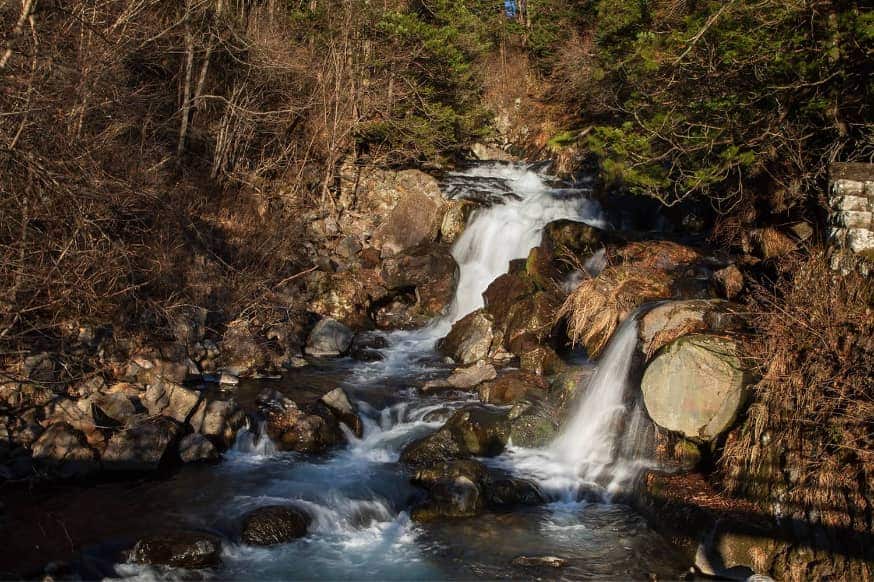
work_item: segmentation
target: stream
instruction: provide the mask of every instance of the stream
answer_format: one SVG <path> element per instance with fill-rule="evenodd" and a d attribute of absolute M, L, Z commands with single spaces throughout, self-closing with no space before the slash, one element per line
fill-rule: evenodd
<path fill-rule="evenodd" d="M 423 329 L 388 333 L 382 361 L 364 363 L 350 359 L 312 360 L 307 367 L 290 371 L 280 380 L 243 382 L 233 393 L 238 402 L 251 408 L 258 393 L 268 387 L 296 399 L 314 398 L 340 385 L 346 390 L 365 423 L 363 438 L 348 436 L 349 444 L 321 457 L 276 451 L 256 422 L 239 434 L 235 445 L 218 465 L 187 466 L 173 473 L 136 481 L 66 484 L 15 493 L 4 499 L 8 527 L 0 554 L 0 572 L 21 560 L 42 564 L 72 553 L 72 577 L 141 579 L 329 579 L 380 580 L 502 578 L 615 579 L 676 578 L 686 566 L 675 549 L 630 508 L 612 499 L 630 485 L 644 461 L 636 420 L 642 412 L 625 398 L 636 329 L 633 317 L 615 334 L 566 426 L 553 444 L 541 450 L 510 449 L 485 463 L 537 482 L 550 499 L 547 505 L 486 512 L 477 517 L 421 523 L 410 521 L 410 509 L 425 497 L 423 491 L 410 484 L 410 472 L 397 461 L 404 445 L 439 428 L 452 410 L 476 401 L 476 394 L 422 395 L 418 389 L 426 380 L 447 376 L 453 367 L 443 362 L 433 347 L 455 321 L 483 305 L 482 292 L 516 258 L 523 258 L 540 240 L 542 229 L 550 221 L 566 218 L 604 225 L 597 205 L 586 198 L 586 189 L 552 184 L 534 169 L 519 165 L 482 164 L 446 178 L 446 189 L 451 195 L 490 200 L 491 204 L 477 209 L 452 251 L 461 271 L 455 298 L 445 314 Z M 170 529 L 196 529 L 218 534 L 223 540 L 222 565 L 214 569 L 191 572 L 126 563 L 118 556 L 142 535 Z M 260 506 L 293 503 L 313 517 L 309 535 L 296 542 L 270 547 L 252 547 L 238 542 L 241 516 Z M 559 556 L 568 562 L 565 568 L 532 570 L 510 564 L 519 556 Z"/>

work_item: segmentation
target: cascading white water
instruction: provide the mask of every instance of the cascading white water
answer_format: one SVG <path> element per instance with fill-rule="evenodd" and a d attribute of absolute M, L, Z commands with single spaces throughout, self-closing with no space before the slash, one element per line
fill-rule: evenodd
<path fill-rule="evenodd" d="M 633 461 L 633 457 L 625 457 L 629 453 L 634 454 L 640 427 L 627 422 L 632 411 L 626 401 L 629 387 L 629 376 L 638 342 L 636 317 L 632 316 L 623 323 L 612 338 L 568 423 L 548 449 L 561 462 L 576 468 L 581 479 L 593 483 L 600 483 L 607 472 L 615 474 L 619 465 Z"/>
<path fill-rule="evenodd" d="M 569 420 L 557 438 L 544 450 L 512 449 L 508 457 L 498 463 L 519 474 L 535 478 L 549 494 L 567 501 L 574 501 L 583 488 L 600 490 L 608 495 L 620 491 L 631 482 L 647 463 L 643 456 L 648 435 L 648 426 L 638 404 L 629 401 L 630 375 L 638 342 L 636 314 L 624 321 L 612 338 L 599 361 L 597 369 L 586 385 Z"/>
<path fill-rule="evenodd" d="M 455 322 L 484 305 L 483 293 L 494 280 L 506 273 L 512 260 L 527 257 L 531 249 L 540 244 L 544 228 L 552 221 L 564 219 L 583 221 L 603 228 L 605 224 L 599 205 L 586 197 L 584 189 L 558 189 L 547 184 L 544 177 L 530 166 L 493 163 L 477 164 L 466 171 L 449 174 L 451 195 L 460 199 L 486 199 L 492 203 L 473 212 L 463 233 L 453 245 L 451 252 L 459 267 L 459 276 L 453 300 L 444 314 L 436 318 L 427 326 L 417 330 L 391 332 L 387 337 L 390 346 L 383 351 L 384 359 L 358 369 L 355 373 L 359 379 L 369 381 L 416 367 L 412 362 L 431 351 L 438 340 L 448 333 Z"/>
<path fill-rule="evenodd" d="M 527 257 L 531 249 L 540 244 L 544 227 L 550 222 L 562 219 L 580 220 L 603 226 L 598 205 L 575 191 L 563 190 L 559 192 L 547 185 L 539 174 L 525 167 L 501 165 L 480 165 L 461 175 L 473 179 L 491 178 L 504 181 L 511 191 L 500 204 L 477 210 L 466 229 L 453 246 L 452 254 L 459 266 L 459 277 L 454 300 L 442 320 L 452 323 L 483 306 L 483 293 L 492 281 L 507 272 L 510 261 Z"/>

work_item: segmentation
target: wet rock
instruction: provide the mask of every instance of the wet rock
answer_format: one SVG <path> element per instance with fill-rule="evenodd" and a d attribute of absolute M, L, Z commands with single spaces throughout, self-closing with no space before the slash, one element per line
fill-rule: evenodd
<path fill-rule="evenodd" d="M 427 489 L 441 480 L 451 480 L 460 477 L 464 477 L 475 483 L 484 483 L 489 477 L 488 469 L 480 462 L 473 459 L 458 459 L 445 462 L 441 462 L 418 469 L 413 477 L 412 482 Z"/>
<path fill-rule="evenodd" d="M 166 381 L 157 381 L 149 385 L 141 401 L 151 416 L 166 416 L 172 418 L 181 423 L 186 422 L 199 403 L 201 396 L 200 392 Z"/>
<path fill-rule="evenodd" d="M 321 453 L 333 446 L 342 443 L 344 439 L 337 420 L 328 408 L 323 403 L 316 403 L 303 410 L 290 400 L 284 398 L 281 407 L 270 409 L 266 414 L 266 426 L 268 435 L 278 448 L 282 450 L 304 453 Z"/>
<path fill-rule="evenodd" d="M 522 353 L 520 357 L 520 369 L 539 375 L 551 375 L 556 374 L 566 369 L 566 365 L 552 347 L 541 345 Z"/>
<path fill-rule="evenodd" d="M 468 456 L 478 456 L 487 457 L 499 455 L 504 449 L 509 439 L 510 427 L 507 421 L 507 411 L 497 410 L 483 406 L 470 406 L 461 409 L 454 414 L 445 425 Z"/>
<path fill-rule="evenodd" d="M 547 403 L 540 400 L 533 402 L 523 400 L 516 403 L 507 415 L 506 420 L 508 427 L 507 439 L 515 445 L 530 448 L 543 447 L 550 443 L 558 433 L 559 427 L 558 420 L 559 416 L 556 410 Z"/>
<path fill-rule="evenodd" d="M 493 325 L 491 319 L 481 310 L 477 310 L 458 321 L 454 324 L 449 334 L 438 343 L 438 348 L 441 354 L 450 357 L 455 361 L 461 364 L 471 364 L 488 356 L 493 338 Z"/>
<path fill-rule="evenodd" d="M 730 265 L 722 269 L 718 270 L 713 273 L 713 280 L 720 292 L 725 298 L 730 300 L 735 298 L 743 289 L 744 285 L 744 278 L 742 273 L 738 267 L 734 265 Z"/>
<path fill-rule="evenodd" d="M 236 401 L 232 400 L 202 400 L 188 422 L 195 432 L 200 434 L 209 439 L 215 444 L 224 449 L 229 448 L 233 444 L 240 429 L 246 425 L 246 414 Z"/>
<path fill-rule="evenodd" d="M 129 556 L 130 561 L 135 563 L 170 566 L 178 568 L 195 569 L 206 568 L 220 564 L 221 542 L 217 537 L 207 534 L 196 532 L 169 532 L 165 534 L 159 534 L 145 537 L 137 541 Z"/>
<path fill-rule="evenodd" d="M 491 283 L 483 294 L 486 312 L 491 316 L 497 327 L 503 327 L 512 307 L 522 299 L 531 295 L 536 291 L 536 287 L 524 270 L 516 271 L 501 275 Z"/>
<path fill-rule="evenodd" d="M 469 452 L 463 447 L 452 432 L 445 426 L 431 434 L 416 440 L 407 445 L 400 454 L 400 461 L 405 464 L 414 467 L 429 466 L 455 459 L 469 456 Z"/>
<path fill-rule="evenodd" d="M 318 322 L 310 334 L 306 348 L 306 353 L 311 356 L 320 357 L 338 356 L 347 352 L 351 345 L 354 333 L 346 326 L 336 320 L 329 318 L 325 318 Z"/>
<path fill-rule="evenodd" d="M 480 487 L 468 477 L 460 476 L 454 478 L 442 479 L 431 485 L 429 491 L 430 497 L 428 501 L 412 510 L 411 516 L 414 521 L 425 522 L 442 517 L 457 518 L 474 516 L 480 513 L 484 506 L 484 500 Z"/>
<path fill-rule="evenodd" d="M 540 292 L 515 304 L 509 311 L 503 343 L 505 348 L 515 355 L 520 355 L 541 345 L 548 338 L 551 333 L 558 306 L 558 299 L 550 293 L 544 292 Z"/>
<path fill-rule="evenodd" d="M 389 346 L 385 336 L 372 334 L 359 334 L 354 337 L 351 346 L 350 353 L 351 357 L 359 361 L 369 362 L 382 360 L 385 356 L 379 351 Z"/>
<path fill-rule="evenodd" d="M 182 425 L 174 419 L 164 416 L 149 419 L 135 426 L 121 430 L 112 435 L 106 448 L 101 458 L 105 470 L 112 471 L 150 471 L 158 469 L 162 462 L 174 452 L 174 445 L 179 437 Z"/>
<path fill-rule="evenodd" d="M 556 265 L 555 257 L 549 248 L 542 246 L 536 246 L 531 249 L 526 261 L 526 272 L 531 281 L 541 290 L 551 290 L 557 287 L 557 282 L 560 278 L 560 273 Z"/>
<path fill-rule="evenodd" d="M 568 562 L 566 559 L 554 556 L 520 556 L 513 559 L 511 563 L 514 566 L 530 568 L 562 568 L 567 566 Z"/>
<path fill-rule="evenodd" d="M 537 485 L 530 480 L 508 476 L 491 477 L 485 484 L 485 494 L 489 505 L 498 507 L 524 505 L 529 506 L 541 505 L 546 503 L 546 497 Z"/>
<path fill-rule="evenodd" d="M 350 401 L 345 391 L 341 388 L 336 388 L 322 396 L 320 401 L 327 406 L 340 422 L 346 424 L 357 438 L 363 437 L 363 423 L 356 409 Z"/>
<path fill-rule="evenodd" d="M 219 453 L 211 441 L 201 434 L 194 433 L 186 436 L 180 441 L 179 448 L 179 454 L 180 458 L 184 463 L 205 462 L 217 461 L 219 457 Z"/>
<path fill-rule="evenodd" d="M 533 374 L 523 371 L 510 371 L 491 381 L 482 384 L 479 388 L 479 395 L 482 402 L 490 404 L 509 404 L 521 399 L 533 397 L 537 398 L 545 396 L 548 386 L 543 379 Z"/>
<path fill-rule="evenodd" d="M 56 423 L 48 428 L 33 445 L 33 458 L 46 466 L 54 473 L 63 478 L 78 477 L 99 471 L 100 465 L 97 454 L 88 444 L 84 434 L 65 423 Z"/>
<path fill-rule="evenodd" d="M 719 332 L 739 329 L 742 324 L 741 319 L 730 312 L 730 307 L 726 302 L 718 300 L 688 300 L 668 302 L 655 306 L 641 317 L 639 323 L 639 336 L 642 342 L 641 349 L 649 359 L 662 347 L 684 335 L 706 331 Z"/>
<path fill-rule="evenodd" d="M 650 416 L 659 426 L 682 434 L 688 438 L 703 441 L 711 441 L 731 426 L 739 413 L 746 400 L 750 380 L 738 355 L 738 346 L 731 340 L 717 336 L 699 335 L 688 335 L 676 340 L 661 351 L 646 368 L 641 385 L 645 405 Z"/>
<path fill-rule="evenodd" d="M 440 234 L 441 241 L 447 243 L 453 243 L 460 237 L 466 226 L 470 215 L 476 207 L 475 203 L 465 200 L 453 200 L 448 203 L 448 207 L 441 223 Z"/>
<path fill-rule="evenodd" d="M 550 223 L 544 228 L 541 246 L 556 250 L 561 249 L 566 249 L 575 255 L 583 257 L 590 255 L 606 244 L 616 243 L 620 241 L 617 235 L 582 222 L 567 220 L 558 220 Z"/>
<path fill-rule="evenodd" d="M 310 516 L 304 511 L 292 506 L 267 506 L 255 510 L 249 513 L 244 517 L 242 526 L 241 539 L 245 544 L 264 546 L 286 543 L 305 536 L 311 521 Z"/>

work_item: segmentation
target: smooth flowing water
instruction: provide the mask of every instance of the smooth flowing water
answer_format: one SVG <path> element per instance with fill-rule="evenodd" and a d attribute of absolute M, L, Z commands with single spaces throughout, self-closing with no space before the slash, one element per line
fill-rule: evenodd
<path fill-rule="evenodd" d="M 591 485 L 610 490 L 620 486 L 633 459 L 635 406 L 627 403 L 627 377 L 636 329 L 633 321 L 622 327 L 610 344 L 569 425 L 552 446 L 542 451 L 512 450 L 490 463 L 538 480 L 554 496 L 553 504 L 488 513 L 473 518 L 422 524 L 411 522 L 408 511 L 423 497 L 398 459 L 404 445 L 438 428 L 452 411 L 474 400 L 421 395 L 416 388 L 451 369 L 432 351 L 435 341 L 447 332 L 452 322 L 482 305 L 481 293 L 493 279 L 506 271 L 509 260 L 526 256 L 548 222 L 562 217 L 599 221 L 597 206 L 585 199 L 583 191 L 552 188 L 537 173 L 521 166 L 485 165 L 448 178 L 452 193 L 490 198 L 492 205 L 478 210 L 452 251 L 461 268 L 457 295 L 446 315 L 420 331 L 390 333 L 382 362 L 362 363 L 344 359 L 315 362 L 268 385 L 293 397 L 343 386 L 359 409 L 365 425 L 363 437 L 327 455 L 315 457 L 277 451 L 256 424 L 240 434 L 236 445 L 219 465 L 187 467 L 172 474 L 141 481 L 80 486 L 66 485 L 38 491 L 20 492 L 6 501 L 5 532 L 14 532 L 0 548 L 0 572 L 26 560 L 43 564 L 52 559 L 74 557 L 73 571 L 84 578 L 190 579 L 193 573 L 129 564 L 120 559 L 120 551 L 144 534 L 175 529 L 198 529 L 217 533 L 223 540 L 222 566 L 195 576 L 219 579 L 293 580 L 298 579 L 451 579 L 527 577 L 574 579 L 639 579 L 651 574 L 674 578 L 683 568 L 672 547 L 628 507 L 577 494 L 582 486 Z M 314 518 L 309 535 L 293 543 L 263 548 L 238 543 L 241 516 L 256 507 L 277 504 L 296 504 Z M 511 565 L 513 558 L 522 555 L 559 555 L 568 561 L 567 568 L 534 572 Z M 250 403 L 266 383 L 241 383 L 234 397 Z"/>

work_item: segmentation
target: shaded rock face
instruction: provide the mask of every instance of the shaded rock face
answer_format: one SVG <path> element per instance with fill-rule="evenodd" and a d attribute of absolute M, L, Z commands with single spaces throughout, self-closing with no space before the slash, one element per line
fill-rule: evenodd
<path fill-rule="evenodd" d="M 554 252 L 560 249 L 565 249 L 578 256 L 588 256 L 606 244 L 621 242 L 617 235 L 582 222 L 569 220 L 558 220 L 550 223 L 545 227 L 541 246 L 545 247 Z"/>
<path fill-rule="evenodd" d="M 164 416 L 150 419 L 135 426 L 119 431 L 112 435 L 102 456 L 104 470 L 115 471 L 149 471 L 157 469 L 165 458 L 172 450 L 180 434 L 182 425 L 170 417 Z"/>
<path fill-rule="evenodd" d="M 244 518 L 242 526 L 241 537 L 242 542 L 251 545 L 265 546 L 285 543 L 306 536 L 311 520 L 309 514 L 302 510 L 291 506 L 267 506 L 255 510 L 247 514 Z"/>
<path fill-rule="evenodd" d="M 32 408 L 49 404 L 57 395 L 50 389 L 40 385 L 27 382 L 5 382 L 0 385 L 0 404 L 11 410 Z"/>
<path fill-rule="evenodd" d="M 539 292 L 519 302 L 509 309 L 503 341 L 505 348 L 515 355 L 520 355 L 542 345 L 550 335 L 558 306 L 558 299 L 550 293 L 544 292 Z"/>
<path fill-rule="evenodd" d="M 741 329 L 743 323 L 740 317 L 732 313 L 730 305 L 721 300 L 688 300 L 668 302 L 655 306 L 640 318 L 639 327 L 639 334 L 642 344 L 640 348 L 649 359 L 662 347 L 684 335 L 708 331 L 713 332 L 721 332 Z"/>
<path fill-rule="evenodd" d="M 238 377 L 246 377 L 254 375 L 259 371 L 270 368 L 272 359 L 263 342 L 259 342 L 254 332 L 250 330 L 249 322 L 242 320 L 235 320 L 228 324 L 219 347 L 220 354 L 219 359 L 221 367 Z"/>
<path fill-rule="evenodd" d="M 182 462 L 187 463 L 211 461 L 219 460 L 219 452 L 212 443 L 205 436 L 196 433 L 185 436 L 179 443 L 179 455 Z"/>
<path fill-rule="evenodd" d="M 484 504 L 482 492 L 479 486 L 469 478 L 464 476 L 459 476 L 454 478 L 439 480 L 430 487 L 430 499 L 427 503 L 413 509 L 411 516 L 415 521 L 428 521 L 440 517 L 447 517 L 454 518 L 475 516 L 482 511 Z"/>
<path fill-rule="evenodd" d="M 326 318 L 319 321 L 310 334 L 306 346 L 306 351 L 308 355 L 319 357 L 339 356 L 347 352 L 351 345 L 354 334 L 350 329 L 341 323 L 331 318 Z"/>
<path fill-rule="evenodd" d="M 706 442 L 713 440 L 732 425 L 746 400 L 749 379 L 738 356 L 738 346 L 731 340 L 717 336 L 699 335 L 687 335 L 670 344 L 659 353 L 646 368 L 641 385 L 645 405 L 652 420 L 661 427 L 680 433 L 689 438 Z"/>
<path fill-rule="evenodd" d="M 381 328 L 405 328 L 424 325 L 434 317 L 442 313 L 452 300 L 458 276 L 458 267 L 447 245 L 432 244 L 417 247 L 405 254 L 388 258 L 382 262 L 381 276 L 389 296 L 402 305 L 396 306 L 388 313 L 373 317 Z M 384 305 L 387 299 L 381 298 L 377 305 Z"/>
<path fill-rule="evenodd" d="M 95 472 L 100 469 L 100 465 L 97 454 L 88 444 L 84 434 L 65 423 L 56 423 L 48 428 L 33 445 L 33 458 L 41 462 L 63 478 L 76 477 Z"/>
<path fill-rule="evenodd" d="M 233 398 L 232 400 L 202 400 L 190 418 L 189 423 L 196 432 L 202 435 L 221 448 L 226 449 L 232 446 L 240 429 L 244 427 L 246 420 L 246 414 Z"/>
<path fill-rule="evenodd" d="M 140 539 L 131 551 L 129 557 L 132 562 L 143 564 L 161 565 L 189 569 L 199 569 L 214 566 L 220 564 L 221 542 L 217 537 L 202 533 L 188 532 L 171 532 L 164 534 L 154 535 Z"/>
<path fill-rule="evenodd" d="M 148 387 L 142 399 L 144 405 L 151 416 L 168 416 L 181 423 L 185 423 L 200 401 L 201 396 L 199 392 L 170 382 L 158 381 Z"/>
<path fill-rule="evenodd" d="M 471 364 L 488 356 L 494 337 L 493 322 L 483 310 L 477 310 L 458 321 L 454 324 L 449 334 L 438 343 L 438 349 L 440 353 L 451 358 L 461 364 Z"/>

